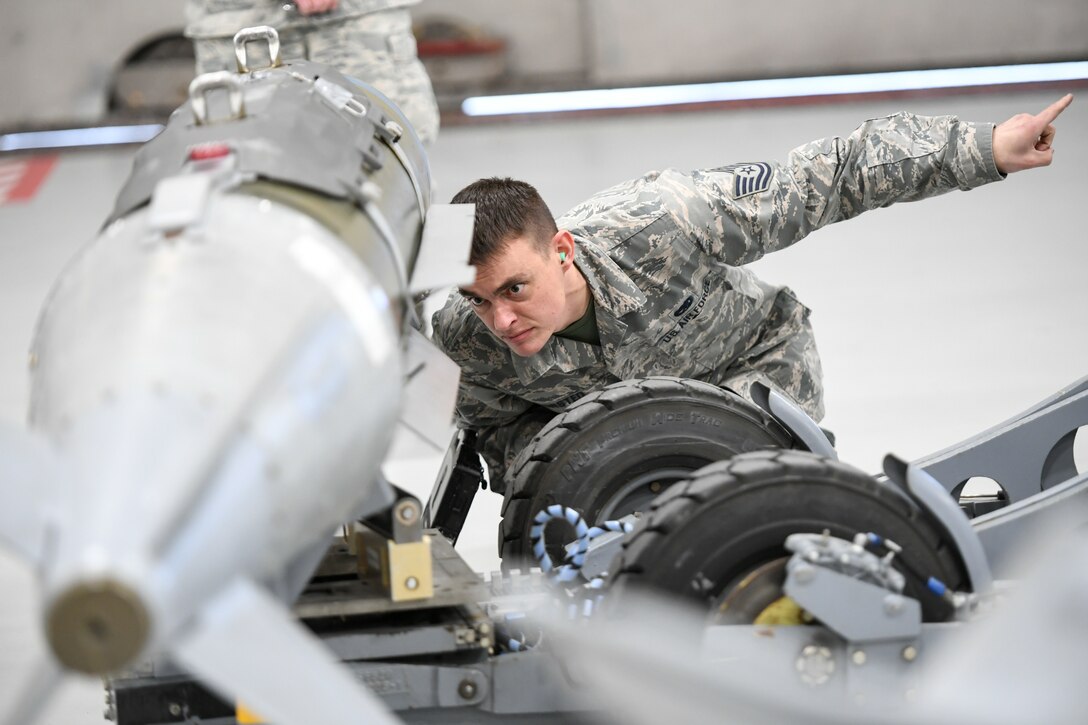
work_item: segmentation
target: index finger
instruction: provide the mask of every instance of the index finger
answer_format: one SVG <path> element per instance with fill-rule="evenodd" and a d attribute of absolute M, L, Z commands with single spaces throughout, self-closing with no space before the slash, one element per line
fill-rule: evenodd
<path fill-rule="evenodd" d="M 1040 121 L 1044 126 L 1049 124 L 1055 120 L 1071 103 L 1073 99 L 1072 93 L 1066 95 L 1036 115 L 1036 119 Z"/>

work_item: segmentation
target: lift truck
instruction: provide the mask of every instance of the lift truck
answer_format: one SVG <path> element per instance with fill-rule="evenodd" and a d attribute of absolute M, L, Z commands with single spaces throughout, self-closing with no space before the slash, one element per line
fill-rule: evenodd
<path fill-rule="evenodd" d="M 1039 530 L 1088 522 L 1088 472 L 1077 469 L 1075 437 L 1088 423 L 1088 377 L 1077 381 L 1022 413 L 957 445 L 909 463 L 888 456 L 883 475 L 871 476 L 839 461 L 830 437 L 794 405 L 770 389 L 756 390 L 758 406 L 712 386 L 673 377 L 620 382 L 574 404 L 537 434 L 504 481 L 489 484 L 505 496 L 500 539 L 504 570 L 487 575 L 474 573 L 453 549 L 476 492 L 488 484 L 471 430 L 455 434 L 427 505 L 400 489 L 391 508 L 345 528 L 294 604 L 294 614 L 406 723 L 593 722 L 607 707 L 571 671 L 558 648 L 519 625 L 525 612 L 578 602 L 576 617 L 609 616 L 647 589 L 696 602 L 708 612 L 708 642 L 740 661 L 756 648 L 782 659 L 787 687 L 803 694 L 814 687 L 859 692 L 904 688 L 935 642 L 998 603 L 1017 548 Z M 240 704 L 224 702 L 169 662 L 150 662 L 107 681 L 107 717 L 121 725 L 260 722 Z M 1001 483 L 998 494 L 962 498 L 964 483 L 978 475 Z M 752 637 L 752 628 L 775 628 L 775 638 Z M 574 502 L 559 499 L 573 484 L 580 494 Z M 587 469 L 591 472 L 571 483 L 568 472 Z M 627 523 L 602 530 L 605 519 Z M 589 528 L 602 529 L 585 542 Z"/>

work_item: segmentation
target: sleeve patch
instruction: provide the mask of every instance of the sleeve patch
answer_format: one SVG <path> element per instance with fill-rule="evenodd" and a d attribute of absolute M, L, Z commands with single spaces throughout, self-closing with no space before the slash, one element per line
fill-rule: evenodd
<path fill-rule="evenodd" d="M 734 178 L 733 191 L 733 198 L 737 199 L 765 191 L 770 187 L 773 176 L 773 170 L 770 164 L 763 162 L 737 163 L 724 167 L 720 170 L 732 173 Z"/>

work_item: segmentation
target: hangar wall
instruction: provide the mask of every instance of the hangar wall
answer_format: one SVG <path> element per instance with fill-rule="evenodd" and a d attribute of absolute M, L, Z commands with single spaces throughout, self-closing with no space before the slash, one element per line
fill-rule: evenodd
<path fill-rule="evenodd" d="M 620 85 L 748 78 L 1088 58 L 1088 4 L 1083 0 L 1033 0 L 1029 10 L 1022 0 L 918 0 L 902 3 L 876 3 L 859 0 L 777 0 L 759 3 L 730 0 L 536 0 L 423 0 L 413 13 L 417 22 L 442 17 L 507 41 L 505 87 L 529 88 Z M 38 3 L 10 3 L 0 27 L 0 64 L 16 71 L 0 75 L 0 129 L 38 125 L 94 122 L 104 115 L 114 75 L 133 51 L 158 38 L 181 33 L 185 0 L 50 0 Z"/>
<path fill-rule="evenodd" d="M 510 72 L 527 78 L 566 74 L 599 85 L 711 80 L 865 71 L 1088 58 L 1088 4 L 1082 0 L 1036 0 L 1028 10 L 1023 0 L 915 0 L 893 3 L 858 0 L 774 0 L 758 3 L 730 0 L 514 0 L 503 4 L 499 13 L 493 0 L 422 0 L 416 17 L 434 15 L 465 19 L 511 41 Z"/>

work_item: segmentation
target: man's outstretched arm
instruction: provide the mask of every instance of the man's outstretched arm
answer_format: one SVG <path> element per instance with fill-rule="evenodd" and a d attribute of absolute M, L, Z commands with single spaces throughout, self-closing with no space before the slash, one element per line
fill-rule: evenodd
<path fill-rule="evenodd" d="M 997 126 L 965 122 L 953 116 L 929 117 L 903 113 L 867 121 L 848 136 L 828 138 L 805 144 L 790 152 L 786 162 L 737 164 L 685 174 L 666 171 L 656 182 L 663 197 L 675 196 L 676 202 L 669 205 L 679 226 L 706 250 L 730 264 L 739 265 L 755 261 L 767 253 L 788 247 L 819 228 L 888 205 L 936 196 L 956 189 L 967 190 L 1001 179 L 1009 173 L 1048 164 L 1052 156 L 1053 122 L 1072 99 L 1068 95 L 1037 115 L 1020 114 Z"/>

